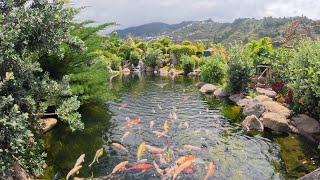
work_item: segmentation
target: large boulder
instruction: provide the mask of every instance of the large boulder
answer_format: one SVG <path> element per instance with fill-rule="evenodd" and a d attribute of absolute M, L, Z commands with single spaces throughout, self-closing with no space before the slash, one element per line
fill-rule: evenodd
<path fill-rule="evenodd" d="M 243 107 L 250 103 L 253 99 L 249 96 L 247 96 L 240 94 L 234 94 L 236 95 L 232 95 L 228 98 L 239 106 L 242 106 Z"/>
<path fill-rule="evenodd" d="M 268 96 L 268 97 L 273 98 L 276 96 L 276 92 L 272 90 L 261 88 L 256 88 L 257 93 Z"/>
<path fill-rule="evenodd" d="M 320 122 L 304 114 L 301 114 L 291 118 L 291 124 L 295 126 L 299 131 L 299 133 L 311 140 L 315 142 L 320 142 Z"/>
<path fill-rule="evenodd" d="M 290 132 L 289 123 L 288 125 L 288 120 L 283 116 L 276 113 L 271 112 L 267 112 L 262 115 L 262 122 L 264 126 L 275 131 L 280 132 Z"/>
<path fill-rule="evenodd" d="M 264 101 L 266 102 L 262 102 L 262 103 L 264 106 L 266 110 L 266 112 L 271 112 L 276 113 L 285 117 L 286 118 L 290 117 L 291 113 L 291 109 L 290 111 L 287 107 L 285 107 L 279 103 L 278 102 L 270 101 Z"/>
<path fill-rule="evenodd" d="M 226 97 L 230 95 L 228 91 L 226 89 L 220 88 L 218 89 L 215 91 L 214 90 L 214 95 L 217 97 Z"/>
<path fill-rule="evenodd" d="M 300 180 L 319 180 L 320 178 L 320 168 L 319 168 L 314 171 L 306 175 L 299 179 Z"/>
<path fill-rule="evenodd" d="M 201 81 L 197 83 L 196 86 L 198 89 L 202 89 L 200 88 L 206 84 L 207 83 L 203 82 L 201 82 Z"/>
<path fill-rule="evenodd" d="M 255 97 L 254 100 L 258 100 L 262 102 L 269 101 L 273 101 L 272 98 L 269 97 L 265 95 L 259 95 Z"/>
<path fill-rule="evenodd" d="M 45 118 L 47 119 L 42 119 L 39 121 L 40 125 L 41 128 L 44 133 L 47 132 L 53 128 L 57 123 L 57 119 L 53 118 Z"/>
<path fill-rule="evenodd" d="M 263 123 L 254 115 L 252 115 L 247 117 L 246 117 L 244 121 L 242 123 L 242 127 L 243 129 L 246 133 L 251 131 L 254 130 L 263 131 L 264 129 Z"/>
<path fill-rule="evenodd" d="M 212 93 L 218 88 L 214 85 L 210 84 L 205 84 L 205 85 L 201 87 L 200 92 L 207 93 Z"/>
<path fill-rule="evenodd" d="M 265 108 L 261 101 L 255 99 L 253 100 L 245 106 L 244 110 L 243 111 L 243 115 L 245 116 L 249 116 L 254 115 L 259 118 L 265 111 Z"/>

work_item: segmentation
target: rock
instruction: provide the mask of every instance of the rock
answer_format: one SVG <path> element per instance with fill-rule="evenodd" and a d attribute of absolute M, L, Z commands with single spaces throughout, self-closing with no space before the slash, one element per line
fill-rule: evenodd
<path fill-rule="evenodd" d="M 44 133 L 47 132 L 53 128 L 57 123 L 57 119 L 53 118 L 45 118 L 47 119 L 42 119 L 38 122 L 40 122 L 40 125 Z"/>
<path fill-rule="evenodd" d="M 272 98 L 267 97 L 269 96 L 263 95 L 259 95 L 255 97 L 254 100 L 258 100 L 262 102 L 269 101 L 273 101 Z"/>
<path fill-rule="evenodd" d="M 250 96 L 245 96 L 240 94 L 237 94 L 230 96 L 229 99 L 234 102 L 239 106 L 245 106 L 253 100 Z"/>
<path fill-rule="evenodd" d="M 289 123 L 290 132 L 292 132 L 296 134 L 300 134 L 299 130 L 294 126 L 290 124 Z"/>
<path fill-rule="evenodd" d="M 214 95 L 217 97 L 226 97 L 230 95 L 228 91 L 222 88 L 220 88 L 218 89 L 214 92 Z"/>
<path fill-rule="evenodd" d="M 201 87 L 200 92 L 207 93 L 212 93 L 217 89 L 216 86 L 215 86 L 211 84 L 205 84 L 205 85 Z"/>
<path fill-rule="evenodd" d="M 154 72 L 154 68 L 150 67 L 147 67 L 146 70 L 146 72 Z"/>
<path fill-rule="evenodd" d="M 263 123 L 254 115 L 253 115 L 246 117 L 244 121 L 242 122 L 242 126 L 244 130 L 246 133 L 253 130 L 263 131 L 264 129 Z"/>
<path fill-rule="evenodd" d="M 319 180 L 320 178 L 320 168 L 319 168 L 314 171 L 306 175 L 299 179 L 300 180 Z"/>
<path fill-rule="evenodd" d="M 262 102 L 262 103 L 264 106 L 266 110 L 266 112 L 271 112 L 276 113 L 285 117 L 286 118 L 290 117 L 291 113 L 291 109 L 290 111 L 287 107 L 285 107 L 279 103 L 278 102 L 270 101 L 264 101 L 266 102 Z"/>
<path fill-rule="evenodd" d="M 266 112 L 268 113 L 264 113 L 262 116 L 263 121 L 262 122 L 264 126 L 265 127 L 269 128 L 275 131 L 282 132 L 289 132 L 290 130 L 289 126 L 288 121 L 285 117 L 276 113 L 270 112 Z"/>
<path fill-rule="evenodd" d="M 299 131 L 302 135 L 315 142 L 320 142 L 320 123 L 316 120 L 304 114 L 301 114 L 296 116 L 291 119 L 291 124 L 295 126 Z"/>
<path fill-rule="evenodd" d="M 252 100 L 251 102 L 246 105 L 243 111 L 243 115 L 245 116 L 249 116 L 254 115 L 259 118 L 265 111 L 264 105 L 263 105 L 261 101 L 257 100 Z"/>
<path fill-rule="evenodd" d="M 174 76 L 176 73 L 174 69 L 172 69 L 168 71 L 168 73 L 170 76 Z"/>
<path fill-rule="evenodd" d="M 31 178 L 29 174 L 16 162 L 15 162 L 11 164 L 13 165 L 12 166 L 13 170 L 12 175 L 7 178 L 9 180 L 31 180 Z"/>
<path fill-rule="evenodd" d="M 166 70 L 162 68 L 158 70 L 160 71 L 159 72 L 160 76 L 167 76 L 168 74 L 167 70 Z"/>
<path fill-rule="evenodd" d="M 206 84 L 207 83 L 203 82 L 198 82 L 196 85 L 197 88 L 200 89 L 202 89 L 200 88 Z"/>
<path fill-rule="evenodd" d="M 124 72 L 129 72 L 130 74 L 130 69 L 129 68 L 125 68 L 121 71 Z"/>
<path fill-rule="evenodd" d="M 188 76 L 195 77 L 199 76 L 199 73 L 197 72 L 189 72 L 191 73 L 187 74 Z"/>
<path fill-rule="evenodd" d="M 274 91 L 262 88 L 256 88 L 256 91 L 260 94 L 265 95 L 271 98 L 274 98 L 276 96 L 276 92 Z"/>

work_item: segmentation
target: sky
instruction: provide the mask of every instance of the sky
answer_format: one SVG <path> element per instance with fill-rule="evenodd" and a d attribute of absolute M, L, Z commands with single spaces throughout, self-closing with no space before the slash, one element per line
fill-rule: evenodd
<path fill-rule="evenodd" d="M 255 18 L 259 19 L 265 17 L 286 17 L 299 16 L 303 15 L 315 20 L 320 20 L 320 0 L 72 0 L 73 6 L 87 6 L 76 18 L 76 20 L 93 20 L 98 23 L 111 22 L 115 22 L 122 25 L 112 29 L 121 29 L 153 22 L 162 22 L 172 24 L 179 23 L 183 21 L 212 19 L 213 21 L 220 22 L 231 22 L 235 19 L 240 18 Z"/>

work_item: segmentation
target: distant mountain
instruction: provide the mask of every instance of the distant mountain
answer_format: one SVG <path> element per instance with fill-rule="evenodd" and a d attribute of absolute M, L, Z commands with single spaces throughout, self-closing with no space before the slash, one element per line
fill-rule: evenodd
<path fill-rule="evenodd" d="M 128 28 L 121 30 L 116 30 L 121 37 L 125 37 L 130 34 L 140 39 L 151 41 L 163 37 L 167 37 L 176 42 L 180 42 L 187 39 L 192 41 L 199 40 L 206 40 L 211 39 L 216 43 L 233 43 L 236 41 L 241 41 L 246 43 L 254 39 L 258 39 L 266 36 L 270 37 L 274 40 L 280 40 L 285 31 L 293 21 L 299 21 L 302 27 L 311 35 L 315 37 L 320 37 L 320 21 L 316 21 L 303 17 L 279 18 L 266 17 L 262 19 L 244 18 L 237 19 L 231 23 L 221 23 L 212 21 L 211 19 L 203 21 L 189 21 L 171 25 L 163 23 L 152 23 L 134 27 Z"/>

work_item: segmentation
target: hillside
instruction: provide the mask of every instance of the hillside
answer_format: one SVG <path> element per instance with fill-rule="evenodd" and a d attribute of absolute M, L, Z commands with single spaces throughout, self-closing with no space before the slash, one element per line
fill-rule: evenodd
<path fill-rule="evenodd" d="M 231 23 L 221 23 L 212 21 L 211 19 L 203 21 L 190 21 L 172 25 L 161 23 L 154 23 L 146 24 L 141 26 L 133 27 L 117 31 L 121 37 L 125 37 L 129 34 L 141 39 L 150 41 L 155 40 L 161 37 L 167 37 L 176 42 L 179 42 L 187 39 L 192 41 L 199 40 L 205 40 L 212 39 L 216 43 L 222 43 L 226 44 L 235 42 L 236 41 L 248 42 L 254 39 L 258 39 L 267 36 L 276 41 L 281 39 L 284 32 L 293 21 L 299 21 L 303 29 L 305 29 L 308 33 L 314 37 L 319 37 L 320 33 L 320 21 L 315 21 L 304 17 L 276 18 L 268 17 L 263 19 L 245 18 L 237 19 Z"/>

